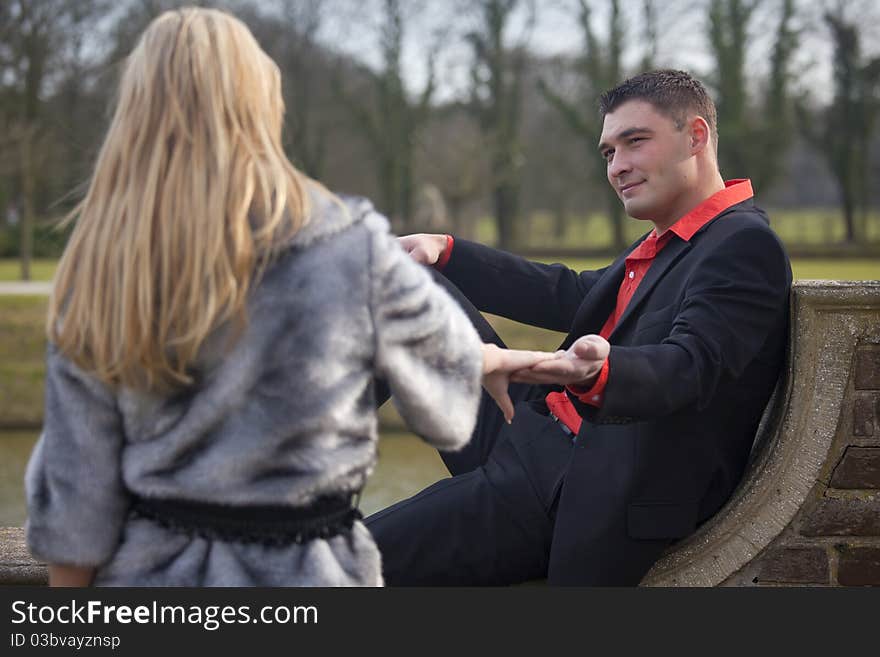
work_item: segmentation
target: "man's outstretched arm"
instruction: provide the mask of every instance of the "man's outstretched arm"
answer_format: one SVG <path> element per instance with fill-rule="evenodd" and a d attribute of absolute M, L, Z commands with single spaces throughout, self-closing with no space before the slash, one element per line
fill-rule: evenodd
<path fill-rule="evenodd" d="M 539 383 L 555 383 L 585 387 L 591 385 L 591 379 L 576 380 L 579 375 L 594 373 L 603 352 L 609 358 L 610 372 L 600 408 L 581 407 L 590 419 L 600 421 L 605 417 L 626 418 L 634 421 L 666 416 L 694 403 L 700 409 L 711 401 L 722 377 L 738 378 L 773 336 L 780 336 L 785 327 L 791 275 L 787 260 L 777 239 L 766 231 L 749 230 L 740 232 L 728 238 L 712 253 L 705 257 L 693 275 L 682 305 L 672 323 L 669 335 L 657 344 L 608 347 L 606 342 L 597 336 L 582 337 L 569 349 L 568 358 L 536 365 L 528 372 L 517 373 L 512 380 Z M 579 355 L 574 346 L 587 341 L 594 342 L 595 350 Z"/>
<path fill-rule="evenodd" d="M 481 311 L 493 313 L 525 324 L 568 333 L 575 314 L 583 299 L 606 269 L 578 273 L 561 264 L 548 265 L 530 261 L 522 257 L 460 238 L 450 239 L 447 235 L 417 234 L 399 238 L 401 246 L 419 263 L 440 268 L 445 276 Z"/>

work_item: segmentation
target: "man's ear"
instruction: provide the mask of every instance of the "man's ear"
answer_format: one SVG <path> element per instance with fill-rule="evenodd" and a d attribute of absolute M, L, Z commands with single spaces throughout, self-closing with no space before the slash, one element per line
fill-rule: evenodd
<path fill-rule="evenodd" d="M 689 122 L 689 129 L 691 141 L 690 144 L 692 154 L 696 154 L 704 149 L 710 144 L 711 138 L 711 133 L 707 121 L 701 116 L 693 116 Z"/>

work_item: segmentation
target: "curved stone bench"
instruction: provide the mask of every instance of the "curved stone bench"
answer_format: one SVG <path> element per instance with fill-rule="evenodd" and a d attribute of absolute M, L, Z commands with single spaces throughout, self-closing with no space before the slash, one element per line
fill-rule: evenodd
<path fill-rule="evenodd" d="M 725 507 L 693 535 L 673 546 L 643 579 L 643 586 L 880 585 L 880 352 L 880 281 L 864 282 L 799 281 L 792 292 L 792 322 L 788 366 L 763 416 L 745 477 Z M 45 584 L 47 570 L 28 555 L 21 528 L 0 528 L 0 584 Z"/>
<path fill-rule="evenodd" d="M 880 585 L 880 329 L 880 281 L 856 282 L 800 281 L 793 288 L 791 338 L 787 368 L 767 408 L 759 428 L 749 465 L 740 485 L 722 510 L 691 536 L 672 547 L 644 578 L 642 586 L 740 586 L 760 584 Z"/>
<path fill-rule="evenodd" d="M 17 527 L 2 527 L 0 531 L 0 585 L 42 585 L 48 583 L 48 574 L 45 565 L 34 560 L 27 549 L 24 539 L 24 529 Z"/>

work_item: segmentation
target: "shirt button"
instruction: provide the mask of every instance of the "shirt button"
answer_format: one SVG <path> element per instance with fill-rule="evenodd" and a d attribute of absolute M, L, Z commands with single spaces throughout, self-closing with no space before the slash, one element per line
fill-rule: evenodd
<path fill-rule="evenodd" d="M 634 278 L 634 271 L 630 271 L 629 274 L 629 278 L 632 279 Z"/>
<path fill-rule="evenodd" d="M 594 395 L 592 398 L 592 399 L 594 402 L 598 402 L 600 400 L 600 396 L 598 395 Z"/>

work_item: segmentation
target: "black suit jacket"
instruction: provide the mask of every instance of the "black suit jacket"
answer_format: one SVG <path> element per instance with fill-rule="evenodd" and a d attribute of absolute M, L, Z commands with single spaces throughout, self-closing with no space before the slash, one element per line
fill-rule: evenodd
<path fill-rule="evenodd" d="M 781 242 L 769 227 L 766 215 L 748 199 L 720 213 L 686 241 L 676 236 L 660 251 L 610 337 L 610 373 L 601 409 L 574 402 L 584 421 L 561 483 L 548 575 L 551 584 L 636 584 L 669 543 L 688 534 L 723 505 L 743 474 L 760 417 L 777 381 L 784 358 L 791 279 L 790 263 Z M 598 333 L 614 307 L 624 272 L 625 256 L 643 240 L 637 241 L 610 266 L 602 270 L 577 273 L 562 265 L 544 265 L 458 238 L 444 273 L 479 309 L 531 325 L 567 332 L 562 349 L 584 334 Z M 520 405 L 509 435 L 525 461 L 541 445 L 532 439 L 536 422 L 549 422 L 541 399 L 552 387 L 536 386 L 529 396 L 535 401 Z"/>

